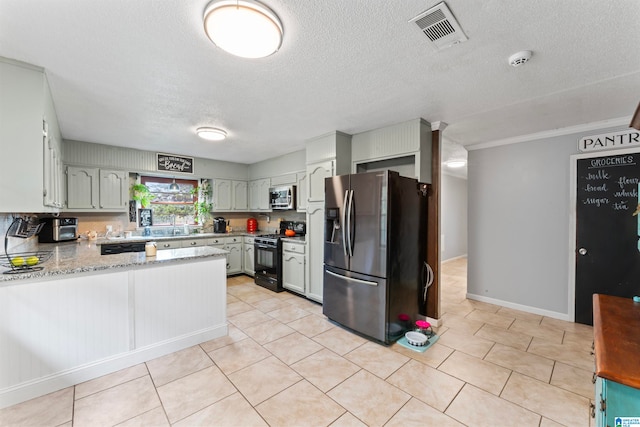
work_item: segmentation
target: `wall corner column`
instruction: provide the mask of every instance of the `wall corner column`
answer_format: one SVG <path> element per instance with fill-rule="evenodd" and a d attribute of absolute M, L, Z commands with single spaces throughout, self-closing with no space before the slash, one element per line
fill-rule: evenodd
<path fill-rule="evenodd" d="M 439 121 L 431 123 L 431 132 L 432 136 L 431 151 L 431 183 L 430 190 L 428 194 L 428 205 L 427 210 L 428 214 L 427 223 L 427 262 L 432 269 L 434 274 L 432 285 L 429 287 L 427 295 L 427 317 L 438 320 L 441 316 L 440 307 L 440 220 L 441 200 L 440 196 L 441 184 L 441 155 L 442 133 L 447 126 L 447 123 Z"/>

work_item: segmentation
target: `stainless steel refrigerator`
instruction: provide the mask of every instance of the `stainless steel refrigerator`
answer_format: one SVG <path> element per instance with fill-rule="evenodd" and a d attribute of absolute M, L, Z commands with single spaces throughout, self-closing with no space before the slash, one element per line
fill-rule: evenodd
<path fill-rule="evenodd" d="M 325 178 L 325 224 L 323 313 L 330 319 L 346 327 L 380 342 L 390 343 L 402 336 L 408 328 L 412 328 L 419 314 L 424 314 L 427 282 L 426 247 L 427 203 L 425 185 L 392 171 L 382 171 Z"/>

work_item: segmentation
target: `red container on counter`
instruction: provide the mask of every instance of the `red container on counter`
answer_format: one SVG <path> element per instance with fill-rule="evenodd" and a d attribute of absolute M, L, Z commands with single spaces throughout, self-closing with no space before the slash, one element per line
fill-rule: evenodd
<path fill-rule="evenodd" d="M 256 232 L 258 227 L 258 223 L 256 219 L 254 218 L 249 218 L 247 221 L 247 228 L 246 226 L 247 232 Z"/>

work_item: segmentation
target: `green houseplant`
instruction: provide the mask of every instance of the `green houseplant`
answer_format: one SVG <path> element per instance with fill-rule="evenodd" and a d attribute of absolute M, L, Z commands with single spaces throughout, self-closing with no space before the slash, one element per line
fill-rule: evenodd
<path fill-rule="evenodd" d="M 195 196 L 194 201 L 194 219 L 197 224 L 204 225 L 210 215 L 212 190 L 208 180 L 203 179 L 198 187 L 193 188 L 191 192 Z"/>
<path fill-rule="evenodd" d="M 154 196 L 146 185 L 142 184 L 134 184 L 131 188 L 132 199 L 139 202 L 143 208 L 147 208 L 151 201 L 153 200 Z"/>

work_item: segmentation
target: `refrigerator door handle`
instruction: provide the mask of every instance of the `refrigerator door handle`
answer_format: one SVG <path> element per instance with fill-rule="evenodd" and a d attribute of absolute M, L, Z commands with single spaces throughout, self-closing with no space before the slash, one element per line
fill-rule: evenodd
<path fill-rule="evenodd" d="M 349 251 L 349 256 L 353 257 L 354 236 L 351 231 L 352 229 L 352 222 L 351 222 L 353 210 L 353 195 L 354 191 L 349 189 L 349 199 L 347 217 L 347 231 Z M 355 224 L 355 217 L 354 219 L 354 226 Z"/>
<path fill-rule="evenodd" d="M 378 286 L 378 283 L 376 282 L 369 281 L 360 279 L 347 277 L 339 274 L 337 274 L 328 270 L 325 270 L 327 274 L 342 279 L 353 282 L 367 285 L 372 286 Z"/>
<path fill-rule="evenodd" d="M 434 273 L 432 269 L 428 263 L 424 261 L 423 274 L 423 280 L 424 288 L 423 299 L 423 303 L 426 303 L 427 299 L 427 293 L 428 289 L 431 285 L 433 283 L 434 277 Z M 426 280 L 424 279 L 425 273 L 426 270 Z"/>
<path fill-rule="evenodd" d="M 345 257 L 348 256 L 347 243 L 347 241 L 345 233 L 345 229 L 347 228 L 346 216 L 346 210 L 347 210 L 349 190 L 345 190 L 345 193 L 343 201 L 341 224 L 342 222 L 342 237 L 343 249 Z"/>

